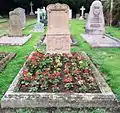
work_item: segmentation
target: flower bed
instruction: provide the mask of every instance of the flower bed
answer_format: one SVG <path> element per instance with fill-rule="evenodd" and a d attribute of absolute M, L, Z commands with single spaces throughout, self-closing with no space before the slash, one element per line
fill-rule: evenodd
<path fill-rule="evenodd" d="M 62 55 L 55 54 L 53 55 L 47 54 L 45 55 L 41 53 L 35 52 L 28 57 L 27 61 L 21 69 L 17 75 L 7 91 L 1 100 L 1 108 L 23 108 L 27 107 L 32 108 L 42 107 L 46 108 L 53 107 L 70 107 L 74 108 L 87 107 L 113 107 L 118 105 L 117 99 L 111 90 L 111 89 L 100 74 L 98 70 L 94 65 L 85 52 L 81 52 L 80 54 L 76 53 L 74 53 L 71 55 L 64 54 Z M 84 86 L 85 88 L 82 87 Z"/>
<path fill-rule="evenodd" d="M 89 92 L 95 93 L 99 93 L 100 91 L 97 85 L 90 65 L 86 59 L 80 54 L 77 53 L 67 54 L 44 54 L 38 52 L 34 52 L 31 57 L 27 60 L 25 69 L 23 71 L 23 75 L 21 78 L 19 86 L 19 91 L 24 92 L 72 92 L 81 93 L 79 92 L 86 93 L 91 93 Z"/>
<path fill-rule="evenodd" d="M 2 69 L 5 68 L 6 64 L 15 56 L 15 53 L 10 53 L 4 52 L 0 52 L 0 71 L 4 70 Z"/>

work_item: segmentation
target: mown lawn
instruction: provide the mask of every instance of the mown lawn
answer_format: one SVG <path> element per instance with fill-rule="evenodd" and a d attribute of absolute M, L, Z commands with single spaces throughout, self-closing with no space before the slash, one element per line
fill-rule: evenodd
<path fill-rule="evenodd" d="M 117 95 L 118 99 L 120 99 L 120 48 L 100 48 L 96 49 L 92 48 L 84 41 L 80 35 L 80 34 L 84 33 L 84 29 L 85 21 L 82 21 L 73 19 L 70 23 L 71 23 L 71 32 L 76 39 L 77 40 L 77 44 L 76 46 L 72 46 L 72 52 L 77 52 L 84 51 L 90 56 L 94 63 L 96 63 L 98 66 L 100 71 L 105 78 L 107 82 L 111 87 L 114 93 Z M 17 74 L 24 63 L 25 61 L 25 56 L 30 54 L 35 49 L 34 47 L 39 40 L 42 35 L 42 33 L 32 33 L 32 39 L 31 39 L 23 46 L 0 46 L 0 51 L 9 52 L 14 52 L 16 53 L 16 57 L 10 62 L 9 62 L 7 66 L 1 74 L 0 72 L 0 98 L 1 98 L 8 88 L 8 87 L 11 83 Z M 106 27 L 106 32 L 114 36 L 115 37 L 120 38 L 120 28 Z M 32 24 L 36 21 L 34 20 L 28 19 L 27 24 L 28 25 L 24 32 L 26 34 L 30 33 L 31 26 L 29 25 Z M 44 51 L 43 48 L 43 46 L 42 45 L 39 49 Z"/>

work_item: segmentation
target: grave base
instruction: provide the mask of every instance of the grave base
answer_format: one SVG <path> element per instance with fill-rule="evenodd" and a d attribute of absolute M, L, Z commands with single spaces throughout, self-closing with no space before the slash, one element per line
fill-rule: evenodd
<path fill-rule="evenodd" d="M 120 40 L 119 40 L 108 35 L 104 35 L 103 37 L 99 35 L 93 35 L 83 34 L 81 35 L 86 42 L 90 44 L 90 46 L 92 46 L 94 48 L 100 48 L 104 47 L 102 48 L 106 47 L 104 48 L 109 47 L 107 48 L 112 47 L 120 47 Z"/>
<path fill-rule="evenodd" d="M 28 35 L 20 37 L 9 37 L 8 35 L 2 36 L 0 38 L 0 45 L 19 45 L 20 46 L 25 44 L 32 36 L 31 34 L 29 35 Z"/>
<path fill-rule="evenodd" d="M 18 84 L 20 80 L 21 75 L 22 77 L 22 72 L 25 67 L 25 64 L 16 77 L 13 82 L 10 86 L 8 90 L 5 94 L 1 100 L 1 108 L 37 108 L 44 107 L 42 108 L 57 107 L 64 107 L 62 108 L 69 107 L 73 108 L 88 107 L 105 107 L 107 108 L 116 106 L 117 108 L 118 104 L 117 100 L 115 96 L 108 85 L 107 84 L 97 69 L 87 55 L 83 52 L 82 51 L 82 56 L 84 56 L 90 63 L 92 68 L 95 75 L 94 75 L 99 88 L 101 93 L 46 93 L 48 92 L 39 93 L 35 92 L 31 93 L 26 92 L 26 93 L 21 92 L 17 92 L 16 89 L 18 89 Z"/>

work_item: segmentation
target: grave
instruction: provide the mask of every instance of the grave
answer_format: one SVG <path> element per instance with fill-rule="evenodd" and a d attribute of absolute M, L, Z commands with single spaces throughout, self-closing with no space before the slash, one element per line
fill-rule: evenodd
<path fill-rule="evenodd" d="M 42 107 L 44 108 L 59 107 L 64 108 L 68 107 L 73 108 L 88 107 L 104 107 L 108 108 L 111 107 L 118 106 L 117 100 L 111 89 L 105 81 L 98 70 L 92 62 L 85 52 L 75 53 L 71 53 L 70 49 L 71 39 L 70 41 L 69 22 L 68 24 L 69 18 L 69 6 L 65 4 L 61 4 L 57 3 L 58 4 L 52 4 L 47 6 L 48 20 L 48 30 L 44 41 L 45 41 L 47 48 L 45 54 L 37 51 L 31 53 L 27 59 L 27 60 L 23 66 L 5 94 L 1 100 L 1 108 L 38 108 Z M 57 23 L 60 18 L 61 22 Z"/>
<path fill-rule="evenodd" d="M 80 18 L 80 14 L 76 14 L 76 19 L 79 19 Z"/>
<path fill-rule="evenodd" d="M 4 35 L 0 37 L 0 45 L 22 45 L 26 42 L 31 38 L 31 35 L 23 35 L 23 25 L 25 25 L 25 19 L 24 10 L 20 8 L 19 8 L 15 9 L 16 10 L 10 12 L 9 15 L 9 33 L 8 35 Z"/>
<path fill-rule="evenodd" d="M 102 4 L 99 0 L 95 0 L 92 4 L 90 8 L 90 10 L 86 23 L 85 34 L 82 35 L 82 36 L 85 40 L 86 41 L 93 47 L 120 47 L 120 41 L 114 38 L 112 38 L 105 34 L 105 25 L 103 12 L 103 8 Z"/>
<path fill-rule="evenodd" d="M 70 46 L 72 42 L 70 37 L 69 24 L 69 6 L 68 6 L 64 4 L 63 5 L 59 4 L 54 4 L 56 5 L 50 5 L 47 7 L 48 23 L 48 30 L 46 34 L 46 36 L 44 42 L 46 45 L 47 54 L 48 53 L 70 53 Z M 59 20 L 60 20 L 61 20 L 60 22 Z M 59 22 L 58 24 L 58 20 Z"/>
<path fill-rule="evenodd" d="M 15 53 L 10 53 L 4 52 L 0 52 L 0 73 L 2 71 L 10 60 L 13 60 L 11 59 L 15 57 Z"/>
<path fill-rule="evenodd" d="M 44 10 L 46 9 L 43 9 L 37 8 L 37 11 L 35 11 L 35 14 L 37 14 L 37 24 L 35 24 L 32 30 L 32 32 L 44 32 L 44 23 L 42 23 L 44 18 L 45 18 L 44 15 L 45 17 L 44 13 L 45 11 Z"/>
<path fill-rule="evenodd" d="M 80 20 L 83 20 L 84 18 L 84 13 L 85 9 L 83 5 L 81 9 L 80 7 L 81 13 Z"/>
<path fill-rule="evenodd" d="M 32 16 L 34 16 L 35 15 L 33 11 L 33 5 L 34 5 L 31 0 L 30 4 L 30 8 L 31 10 L 29 15 Z"/>
<path fill-rule="evenodd" d="M 26 20 L 25 9 L 21 8 L 17 8 L 15 9 L 14 10 L 14 11 L 20 13 L 20 17 L 19 17 L 22 24 L 22 28 L 24 29 L 26 25 Z"/>

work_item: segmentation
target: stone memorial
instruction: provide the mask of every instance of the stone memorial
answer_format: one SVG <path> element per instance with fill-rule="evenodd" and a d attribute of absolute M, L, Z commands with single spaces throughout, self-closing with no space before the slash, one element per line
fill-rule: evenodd
<path fill-rule="evenodd" d="M 45 6 L 43 9 L 37 8 L 37 11 L 35 11 L 35 14 L 37 14 L 37 24 L 35 24 L 34 29 L 33 27 L 32 32 L 44 32 L 44 21 L 43 20 L 45 19 L 45 15 L 44 15 L 46 11 L 45 10 Z"/>
<path fill-rule="evenodd" d="M 25 28 L 26 22 L 26 20 L 25 9 L 21 8 L 17 8 L 15 9 L 14 10 L 14 11 L 20 13 L 20 20 L 23 28 Z"/>
<path fill-rule="evenodd" d="M 34 16 L 35 15 L 33 11 L 33 4 L 31 0 L 30 4 L 30 8 L 31 10 L 29 15 L 32 16 Z"/>
<path fill-rule="evenodd" d="M 87 21 L 88 15 L 88 13 L 85 13 L 85 18 Z"/>
<path fill-rule="evenodd" d="M 84 11 L 85 9 L 83 5 L 81 9 L 80 7 L 81 13 L 80 20 L 84 19 Z"/>
<path fill-rule="evenodd" d="M 103 11 L 103 7 L 101 1 L 97 0 L 95 0 L 92 4 L 90 8 L 90 10 L 87 20 L 86 25 L 85 34 L 81 36 L 93 47 L 120 47 L 120 40 L 116 40 L 118 39 L 112 37 L 112 38 L 109 36 L 105 34 L 105 25 Z"/>
<path fill-rule="evenodd" d="M 35 14 L 37 14 L 37 23 L 40 23 L 40 19 L 41 9 L 39 8 L 38 7 L 36 12 L 35 10 Z"/>
<path fill-rule="evenodd" d="M 47 9 L 48 21 L 48 30 L 46 34 L 46 36 L 44 40 L 44 42 L 46 45 L 46 53 L 70 53 L 70 46 L 72 42 L 70 37 L 69 24 L 69 6 L 65 4 L 61 4 L 57 3 L 56 4 L 52 4 L 48 5 Z"/>
<path fill-rule="evenodd" d="M 76 19 L 79 19 L 80 18 L 80 14 L 76 14 Z"/>
<path fill-rule="evenodd" d="M 18 8 L 10 12 L 9 13 L 9 21 L 8 32 L 9 30 L 8 34 L 4 35 L 0 37 L 0 45 L 23 45 L 30 39 L 32 35 L 31 34 L 27 35 L 24 35 L 23 32 L 23 28 L 25 24 L 26 19 L 25 16 L 24 10 L 20 8 Z"/>
<path fill-rule="evenodd" d="M 21 19 L 20 18 L 21 14 L 20 16 L 20 13 L 15 10 L 16 11 L 11 11 L 9 14 L 9 19 L 10 17 L 9 24 L 9 36 L 13 37 L 13 36 L 17 37 L 17 36 L 21 37 L 23 35 L 23 31 L 22 28 L 23 28 Z"/>
<path fill-rule="evenodd" d="M 87 21 L 86 26 L 86 32 L 87 34 L 98 35 L 103 35 L 105 31 L 105 26 L 104 28 L 105 25 L 103 11 L 103 7 L 101 2 L 97 0 L 93 2 L 90 8 L 90 10 Z"/>

